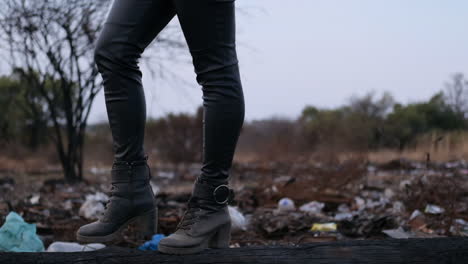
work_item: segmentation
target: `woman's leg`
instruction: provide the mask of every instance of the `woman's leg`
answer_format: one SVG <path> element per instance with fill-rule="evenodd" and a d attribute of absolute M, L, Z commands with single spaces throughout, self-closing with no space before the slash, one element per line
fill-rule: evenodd
<path fill-rule="evenodd" d="M 168 0 L 115 0 L 96 45 L 95 54 L 95 61 L 103 78 L 106 104 L 113 140 L 115 156 L 111 174 L 112 180 L 111 196 L 104 213 L 98 221 L 82 226 L 77 232 L 77 240 L 87 243 L 112 241 L 120 236 L 119 231 L 131 221 L 139 219 L 143 221 L 138 225 L 144 235 L 152 236 L 156 232 L 157 210 L 154 194 L 149 183 L 150 175 L 143 148 L 144 132 L 146 117 L 145 99 L 141 80 L 142 74 L 138 65 L 138 60 L 145 49 L 174 16 L 175 12 L 172 2 Z"/>
<path fill-rule="evenodd" d="M 170 0 L 116 0 L 113 5 L 97 43 L 95 51 L 95 60 L 103 79 L 107 112 L 113 138 L 113 147 L 116 161 L 125 161 L 140 160 L 146 157 L 143 148 L 146 115 L 146 109 L 144 91 L 142 85 L 142 74 L 137 63 L 144 50 L 175 15 L 175 10 Z"/>
<path fill-rule="evenodd" d="M 229 173 L 238 138 L 244 121 L 244 99 L 239 70 L 235 44 L 235 11 L 234 0 L 174 0 L 177 14 L 191 53 L 198 82 L 202 85 L 204 110 L 203 131 L 203 164 L 201 173 L 194 185 L 188 208 L 175 233 L 160 241 L 158 247 L 160 252 L 172 254 L 189 254 L 198 252 L 208 247 L 220 248 L 229 246 L 231 224 L 227 206 L 232 191 L 226 186 L 229 179 Z"/>
<path fill-rule="evenodd" d="M 203 162 L 202 172 L 199 178 L 209 180 L 213 183 L 223 184 L 227 182 L 237 142 L 244 120 L 244 98 L 240 76 L 236 51 L 235 30 L 235 0 L 174 0 L 176 11 L 192 56 L 198 83 L 202 86 L 204 111 Z"/>

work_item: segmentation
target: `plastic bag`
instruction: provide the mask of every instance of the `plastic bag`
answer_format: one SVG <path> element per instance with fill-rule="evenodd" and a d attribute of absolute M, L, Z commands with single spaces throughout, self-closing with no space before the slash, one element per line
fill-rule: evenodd
<path fill-rule="evenodd" d="M 44 245 L 36 233 L 36 225 L 26 223 L 21 216 L 14 212 L 10 212 L 7 216 L 5 222 L 1 228 L 0 226 L 0 251 L 21 252 L 39 252 L 44 251 Z"/>
<path fill-rule="evenodd" d="M 152 240 L 146 242 L 139 247 L 137 248 L 140 250 L 146 251 L 147 250 L 158 250 L 158 245 L 161 239 L 163 239 L 165 236 L 162 234 L 155 234 L 154 236 L 153 234 Z"/>
<path fill-rule="evenodd" d="M 92 251 L 104 248 L 105 246 L 104 244 L 96 243 L 86 244 L 84 245 L 73 242 L 54 242 L 47 247 L 47 252 L 75 252 L 88 251 Z"/>

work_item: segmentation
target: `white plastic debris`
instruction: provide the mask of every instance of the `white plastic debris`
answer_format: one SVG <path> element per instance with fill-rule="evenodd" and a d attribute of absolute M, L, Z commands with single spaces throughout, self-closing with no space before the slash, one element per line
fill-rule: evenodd
<path fill-rule="evenodd" d="M 91 167 L 90 172 L 91 173 L 94 175 L 104 174 L 108 172 L 108 169 L 95 167 Z"/>
<path fill-rule="evenodd" d="M 400 190 L 404 190 L 405 189 L 412 184 L 412 181 L 410 180 L 404 180 L 400 182 L 399 186 Z"/>
<path fill-rule="evenodd" d="M 97 192 L 94 194 L 90 194 L 86 195 L 86 200 L 93 200 L 102 202 L 106 202 L 109 198 L 107 195 L 101 192 Z"/>
<path fill-rule="evenodd" d="M 73 252 L 88 251 L 92 251 L 100 249 L 105 248 L 105 244 L 95 243 L 82 245 L 74 242 L 54 242 L 47 247 L 47 252 Z"/>
<path fill-rule="evenodd" d="M 175 176 L 175 172 L 171 171 L 158 171 L 157 174 L 157 176 L 162 178 L 173 179 Z"/>
<path fill-rule="evenodd" d="M 358 208 L 358 210 L 362 210 L 365 209 L 366 205 L 366 201 L 360 197 L 355 197 L 355 199 L 354 199 L 356 204 Z"/>
<path fill-rule="evenodd" d="M 384 196 L 389 199 L 390 199 L 395 196 L 395 194 L 393 190 L 389 188 L 386 188 L 384 192 Z"/>
<path fill-rule="evenodd" d="M 413 211 L 409 219 L 410 221 L 419 216 L 423 214 L 422 213 L 421 211 L 416 209 L 416 210 Z"/>
<path fill-rule="evenodd" d="M 273 193 L 277 193 L 278 191 L 278 189 L 274 184 L 271 189 Z"/>
<path fill-rule="evenodd" d="M 407 239 L 411 237 L 411 235 L 404 230 L 402 229 L 404 228 L 400 227 L 396 229 L 391 229 L 383 230 L 382 232 L 389 236 L 389 237 L 399 239 Z"/>
<path fill-rule="evenodd" d="M 468 227 L 468 221 L 463 220 L 465 219 L 457 218 L 459 219 L 455 219 L 455 223 L 456 223 L 463 226 Z"/>
<path fill-rule="evenodd" d="M 293 179 L 291 176 L 285 175 L 280 175 L 282 176 L 275 177 L 274 182 L 277 183 L 284 183 L 289 181 Z"/>
<path fill-rule="evenodd" d="M 337 209 L 337 211 L 341 213 L 345 213 L 350 212 L 350 209 L 348 205 L 346 204 L 340 204 Z"/>
<path fill-rule="evenodd" d="M 68 199 L 69 200 L 66 200 L 63 204 L 63 208 L 66 210 L 71 210 L 73 206 L 72 201 Z"/>
<path fill-rule="evenodd" d="M 376 167 L 372 165 L 368 165 L 367 167 L 367 171 L 370 172 L 376 172 L 377 171 L 377 167 Z"/>
<path fill-rule="evenodd" d="M 31 204 L 34 205 L 38 204 L 40 199 L 40 195 L 38 194 L 36 194 L 32 196 L 29 201 L 30 201 Z"/>
<path fill-rule="evenodd" d="M 103 203 L 107 202 L 109 198 L 107 195 L 101 192 L 97 192 L 96 194 L 87 195 L 86 200 L 80 208 L 79 213 L 79 215 L 87 219 L 98 219 L 99 216 L 103 213 L 105 209 Z"/>
<path fill-rule="evenodd" d="M 307 203 L 301 206 L 299 209 L 301 211 L 314 214 L 319 213 L 321 212 L 325 205 L 325 204 L 320 202 L 314 201 Z"/>
<path fill-rule="evenodd" d="M 247 221 L 243 214 L 239 211 L 236 207 L 228 206 L 228 208 L 231 220 L 232 226 L 233 227 L 231 227 L 233 231 L 242 230 L 244 231 L 247 230 Z"/>
<path fill-rule="evenodd" d="M 160 190 L 159 186 L 158 186 L 152 181 L 150 181 L 150 185 L 152 189 L 154 194 L 156 195 L 158 194 Z"/>
<path fill-rule="evenodd" d="M 400 213 L 404 212 L 405 210 L 405 206 L 403 202 L 399 201 L 395 201 L 394 203 L 393 201 L 392 208 L 392 212 L 397 214 Z"/>
<path fill-rule="evenodd" d="M 441 214 L 446 211 L 445 210 L 445 209 L 439 206 L 431 204 L 427 204 L 425 208 L 424 212 L 430 214 Z"/>
<path fill-rule="evenodd" d="M 334 219 L 337 221 L 348 220 L 353 218 L 353 214 L 348 212 L 343 212 L 335 214 Z"/>
<path fill-rule="evenodd" d="M 278 205 L 278 210 L 281 211 L 288 211 L 295 210 L 295 206 L 294 201 L 289 198 L 283 198 L 279 200 Z"/>

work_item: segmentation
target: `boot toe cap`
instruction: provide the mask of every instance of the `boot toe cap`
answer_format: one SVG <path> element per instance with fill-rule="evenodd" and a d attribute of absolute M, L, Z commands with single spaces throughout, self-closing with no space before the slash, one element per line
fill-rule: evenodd
<path fill-rule="evenodd" d="M 199 245 L 203 238 L 192 237 L 174 233 L 169 236 L 162 239 L 159 243 L 159 244 L 164 246 L 182 248 L 191 247 Z"/>
<path fill-rule="evenodd" d="M 113 232 L 112 228 L 104 223 L 96 222 L 92 222 L 94 223 L 87 224 L 83 226 L 78 229 L 77 234 L 81 236 L 101 236 L 106 235 Z"/>

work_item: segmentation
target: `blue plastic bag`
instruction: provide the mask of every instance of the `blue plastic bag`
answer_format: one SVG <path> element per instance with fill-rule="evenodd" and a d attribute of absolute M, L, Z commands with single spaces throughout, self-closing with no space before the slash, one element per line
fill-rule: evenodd
<path fill-rule="evenodd" d="M 21 252 L 39 252 L 44 251 L 44 244 L 36 234 L 36 225 L 26 223 L 21 216 L 14 212 L 10 212 L 7 216 L 5 222 L 1 228 L 0 226 L 0 251 Z"/>
<path fill-rule="evenodd" d="M 137 249 L 141 250 L 158 250 L 158 245 L 161 239 L 163 239 L 165 236 L 162 234 L 155 234 L 154 236 L 153 234 L 152 240 L 146 242 Z"/>

